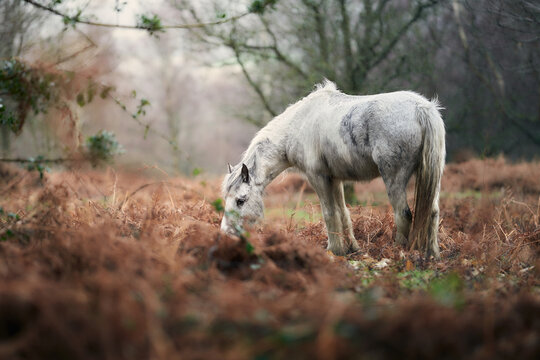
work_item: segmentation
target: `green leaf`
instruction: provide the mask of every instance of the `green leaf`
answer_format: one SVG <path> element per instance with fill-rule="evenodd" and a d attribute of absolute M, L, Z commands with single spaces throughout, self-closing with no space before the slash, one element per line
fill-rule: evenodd
<path fill-rule="evenodd" d="M 217 212 L 223 212 L 225 210 L 223 204 L 223 200 L 220 198 L 219 198 L 212 202 L 212 204 Z"/>
<path fill-rule="evenodd" d="M 79 106 L 82 107 L 86 104 L 85 100 L 84 95 L 83 93 L 79 93 L 76 98 L 76 101 Z"/>
<path fill-rule="evenodd" d="M 266 10 L 269 6 L 270 7 L 274 8 L 278 1 L 279 0 L 256 0 L 252 1 L 248 8 L 248 12 L 259 14 L 263 14 Z"/>
<path fill-rule="evenodd" d="M 138 16 L 137 21 L 137 27 L 148 31 L 150 35 L 155 35 L 156 37 L 155 33 L 160 32 L 164 32 L 164 29 L 161 23 L 161 19 L 156 15 L 148 16 L 143 14 Z"/>
<path fill-rule="evenodd" d="M 453 307 L 458 309 L 464 306 L 465 300 L 463 294 L 463 282 L 459 276 L 459 275 L 455 273 L 451 273 L 444 277 L 439 279 L 434 280 L 430 285 L 429 291 L 432 297 L 437 301 L 442 304 L 446 306 Z"/>
<path fill-rule="evenodd" d="M 95 93 L 95 89 L 93 85 L 92 84 L 88 87 L 87 92 L 87 103 L 93 102 L 91 101 L 93 100 Z"/>
<path fill-rule="evenodd" d="M 255 250 L 255 248 L 250 242 L 246 240 L 246 250 L 248 254 L 253 254 Z"/>
<path fill-rule="evenodd" d="M 146 125 L 145 128 L 143 139 L 146 140 L 147 136 L 149 132 L 150 126 L 148 125 Z"/>
<path fill-rule="evenodd" d="M 202 172 L 202 170 L 198 168 L 194 168 L 196 169 L 193 169 L 192 174 L 194 176 L 200 175 Z"/>
<path fill-rule="evenodd" d="M 7 217 L 8 219 L 18 221 L 20 218 L 18 214 L 12 213 L 11 212 L 7 214 Z"/>
<path fill-rule="evenodd" d="M 102 99 L 106 99 L 108 96 L 110 92 L 113 88 L 109 86 L 107 86 L 101 91 L 100 96 Z"/>
<path fill-rule="evenodd" d="M 117 141 L 114 133 L 105 131 L 99 131 L 96 135 L 88 137 L 86 140 L 86 149 L 87 155 L 89 159 L 93 166 L 97 165 L 101 162 L 111 162 L 114 156 L 121 154 L 124 152 L 123 148 Z"/>
<path fill-rule="evenodd" d="M 135 114 L 131 114 L 134 119 L 136 119 L 140 116 L 138 115 L 146 115 L 146 110 L 144 109 L 146 106 L 150 106 L 151 104 L 147 99 L 143 98 L 140 101 L 139 105 L 137 106 L 137 110 Z"/>

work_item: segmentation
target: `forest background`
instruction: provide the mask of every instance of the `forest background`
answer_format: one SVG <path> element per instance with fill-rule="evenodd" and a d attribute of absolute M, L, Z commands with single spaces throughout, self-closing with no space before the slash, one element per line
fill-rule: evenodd
<path fill-rule="evenodd" d="M 540 7 L 534 1 L 524 0 L 356 0 L 174 1 L 43 1 L 7 0 L 0 4 L 0 55 L 2 69 L 0 80 L 0 116 L 1 150 L 4 159 L 70 159 L 99 149 L 99 144 L 107 144 L 103 158 L 122 153 L 116 160 L 125 165 L 154 164 L 174 173 L 222 173 L 227 162 L 235 163 L 255 132 L 289 105 L 309 93 L 324 77 L 334 81 L 342 91 L 351 94 L 368 94 L 408 89 L 439 99 L 445 108 L 443 115 L 447 130 L 448 161 L 461 161 L 474 156 L 492 156 L 503 154 L 512 159 L 535 159 L 540 149 L 540 25 Z"/>

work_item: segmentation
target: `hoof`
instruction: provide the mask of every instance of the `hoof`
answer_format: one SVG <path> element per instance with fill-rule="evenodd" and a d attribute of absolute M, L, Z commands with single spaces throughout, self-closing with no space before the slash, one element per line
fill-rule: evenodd
<path fill-rule="evenodd" d="M 410 247 L 409 246 L 409 243 L 407 238 L 402 234 L 401 233 L 397 233 L 395 239 L 395 243 L 406 248 Z"/>
<path fill-rule="evenodd" d="M 332 252 L 334 255 L 339 256 L 345 256 L 349 254 L 354 253 L 360 250 L 360 248 L 355 238 L 351 239 L 353 240 L 345 239 L 343 240 L 341 246 L 334 244 L 332 244 L 336 246 L 330 246 L 330 242 L 327 248 L 327 250 Z"/>
<path fill-rule="evenodd" d="M 353 241 L 349 247 L 348 252 L 349 254 L 354 253 L 360 251 L 360 248 L 355 239 L 354 243 Z"/>
<path fill-rule="evenodd" d="M 360 250 L 360 249 L 357 244 L 356 246 L 352 246 L 345 249 L 341 248 L 337 249 L 333 249 L 329 247 L 328 246 L 327 250 L 332 252 L 335 256 L 346 256 L 349 254 L 354 253 Z"/>
<path fill-rule="evenodd" d="M 437 245 L 435 245 L 428 249 L 428 250 L 426 253 L 426 259 L 428 259 L 432 256 L 437 261 L 441 260 L 439 246 Z"/>
<path fill-rule="evenodd" d="M 328 246 L 327 249 L 327 250 L 331 252 L 336 256 L 346 256 L 348 252 L 347 249 L 340 247 L 332 247 Z"/>

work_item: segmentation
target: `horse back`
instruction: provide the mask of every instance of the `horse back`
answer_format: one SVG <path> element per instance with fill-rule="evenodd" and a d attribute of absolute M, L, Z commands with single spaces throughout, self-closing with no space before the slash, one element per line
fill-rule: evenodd
<path fill-rule="evenodd" d="M 305 172 L 322 174 L 344 180 L 370 180 L 380 175 L 380 171 L 385 167 L 403 166 L 417 161 L 422 137 L 421 127 L 416 118 L 416 108 L 429 104 L 428 100 L 417 94 L 405 91 L 365 96 L 349 96 L 336 91 L 321 92 L 305 99 L 286 117 L 287 122 L 286 151 L 289 162 L 294 166 Z"/>

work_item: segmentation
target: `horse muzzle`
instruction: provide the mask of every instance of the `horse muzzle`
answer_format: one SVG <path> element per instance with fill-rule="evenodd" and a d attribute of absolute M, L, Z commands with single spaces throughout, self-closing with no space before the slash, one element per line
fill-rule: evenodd
<path fill-rule="evenodd" d="M 231 225 L 233 224 L 229 224 L 229 222 L 226 216 L 223 216 L 221 224 L 221 231 L 229 235 L 235 235 L 235 231 L 234 226 Z"/>

